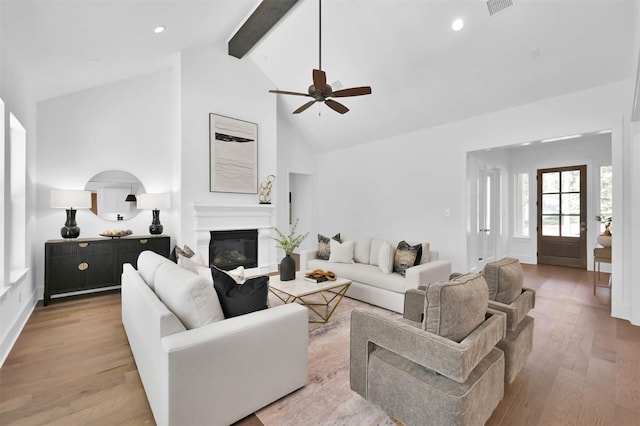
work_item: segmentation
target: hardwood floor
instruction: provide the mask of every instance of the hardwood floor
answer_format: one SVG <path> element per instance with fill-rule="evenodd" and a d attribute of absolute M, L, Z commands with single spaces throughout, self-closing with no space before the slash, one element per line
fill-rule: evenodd
<path fill-rule="evenodd" d="M 535 317 L 534 348 L 526 365 L 512 385 L 506 386 L 504 398 L 487 425 L 639 425 L 640 414 L 640 328 L 610 317 L 610 289 L 599 288 L 593 296 L 592 273 L 572 268 L 524 265 L 526 275 L 525 284 L 537 290 L 536 306 L 531 315 Z M 152 416 L 120 320 L 120 293 L 111 293 L 56 301 L 47 307 L 37 307 L 0 372 L 0 425 L 154 424 Z M 322 424 L 322 419 L 309 419 L 309 424 Z M 257 423 L 254 416 L 244 421 Z"/>

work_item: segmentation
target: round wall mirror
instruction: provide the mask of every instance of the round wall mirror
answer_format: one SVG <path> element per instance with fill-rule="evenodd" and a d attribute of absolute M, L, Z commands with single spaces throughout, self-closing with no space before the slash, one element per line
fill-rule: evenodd
<path fill-rule="evenodd" d="M 131 219 L 141 211 L 137 209 L 137 199 L 141 193 L 145 193 L 145 189 L 141 182 L 133 175 L 127 172 L 111 170 L 99 173 L 92 177 L 86 185 L 85 190 L 91 192 L 92 205 L 91 210 L 99 217 L 106 220 L 119 221 Z"/>

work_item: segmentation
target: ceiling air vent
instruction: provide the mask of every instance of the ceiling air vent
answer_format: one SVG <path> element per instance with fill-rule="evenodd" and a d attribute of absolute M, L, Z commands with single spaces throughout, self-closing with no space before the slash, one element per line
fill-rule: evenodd
<path fill-rule="evenodd" d="M 487 5 L 489 11 L 490 17 L 509 8 L 513 6 L 513 0 L 488 0 Z"/>

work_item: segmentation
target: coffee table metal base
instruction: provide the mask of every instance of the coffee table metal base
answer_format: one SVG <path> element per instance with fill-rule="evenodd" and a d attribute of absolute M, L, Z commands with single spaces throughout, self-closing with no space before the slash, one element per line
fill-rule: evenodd
<path fill-rule="evenodd" d="M 285 291 L 276 288 L 270 287 L 270 291 L 279 299 L 285 303 L 291 303 L 298 302 L 305 306 L 317 316 L 320 320 L 309 320 L 310 323 L 327 323 L 335 310 L 340 303 L 349 287 L 352 283 L 350 281 L 345 283 L 339 284 L 334 287 L 317 291 L 312 293 L 298 296 L 290 294 Z"/>

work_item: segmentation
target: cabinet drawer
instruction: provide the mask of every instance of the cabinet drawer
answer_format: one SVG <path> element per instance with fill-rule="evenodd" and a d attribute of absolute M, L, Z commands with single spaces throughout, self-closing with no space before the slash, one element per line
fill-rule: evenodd
<path fill-rule="evenodd" d="M 97 254 L 102 255 L 107 255 L 113 253 L 113 246 L 107 241 L 91 241 L 87 242 L 59 243 L 52 244 L 48 244 L 49 257 L 60 257 L 84 255 L 93 255 Z"/>

